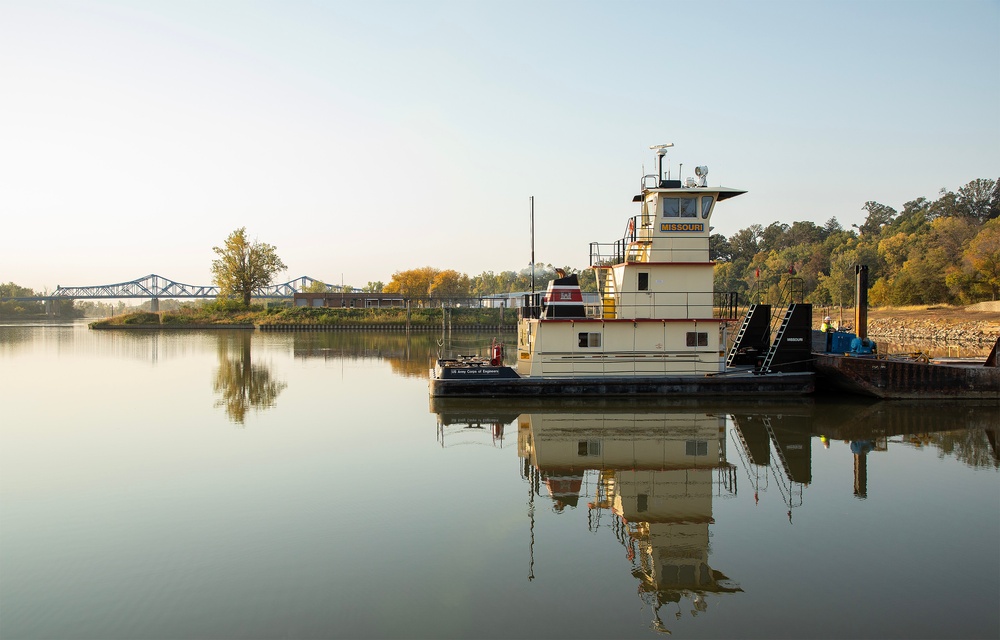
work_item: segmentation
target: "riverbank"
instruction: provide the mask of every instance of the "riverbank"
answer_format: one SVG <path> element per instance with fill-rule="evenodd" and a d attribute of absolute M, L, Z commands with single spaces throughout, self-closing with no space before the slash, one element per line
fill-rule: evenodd
<path fill-rule="evenodd" d="M 1000 334 L 1000 309 L 994 310 L 993 305 L 982 304 L 967 307 L 937 306 L 890 308 L 874 308 L 869 310 L 868 332 L 871 337 L 903 342 L 925 341 L 934 344 L 955 344 L 973 346 L 992 345 Z"/>
<path fill-rule="evenodd" d="M 234 328 L 267 331 L 428 331 L 445 329 L 455 331 L 515 331 L 517 319 L 515 310 L 468 308 L 401 309 L 277 308 L 252 307 L 248 309 L 219 309 L 157 313 L 143 312 L 108 318 L 91 323 L 90 327 L 97 330 L 206 329 Z M 869 309 L 868 332 L 871 337 L 901 342 L 924 341 L 940 344 L 992 345 L 1000 334 L 1000 310 L 995 310 L 996 302 L 966 307 L 934 306 Z M 815 309 L 813 322 L 818 330 L 824 313 L 829 313 L 835 320 L 850 325 L 853 319 L 853 308 L 834 312 Z"/>
<path fill-rule="evenodd" d="M 266 308 L 261 305 L 248 308 L 217 308 L 187 309 L 176 312 L 140 312 L 108 318 L 90 323 L 90 328 L 97 330 L 152 330 L 233 328 L 267 331 L 481 331 L 489 330 L 512 331 L 516 329 L 517 315 L 515 310 L 479 308 L 360 309 L 289 307 Z"/>

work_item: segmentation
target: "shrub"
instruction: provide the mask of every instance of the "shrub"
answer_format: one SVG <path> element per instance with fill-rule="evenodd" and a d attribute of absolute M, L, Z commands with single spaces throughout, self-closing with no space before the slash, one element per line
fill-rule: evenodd
<path fill-rule="evenodd" d="M 160 318 L 157 313 L 147 312 L 137 312 L 127 315 L 122 319 L 122 323 L 127 325 L 136 324 L 160 324 Z"/>
<path fill-rule="evenodd" d="M 163 314 L 161 317 L 161 323 L 164 324 L 177 325 L 192 324 L 198 322 L 198 319 L 191 314 Z"/>

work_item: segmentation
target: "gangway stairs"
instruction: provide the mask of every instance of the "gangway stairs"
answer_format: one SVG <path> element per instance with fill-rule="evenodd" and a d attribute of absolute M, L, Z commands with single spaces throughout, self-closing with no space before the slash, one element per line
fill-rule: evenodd
<path fill-rule="evenodd" d="M 739 364 L 755 364 L 757 355 L 767 350 L 770 339 L 771 306 L 767 304 L 751 304 L 748 308 L 728 355 L 726 363 L 727 367 Z"/>
<path fill-rule="evenodd" d="M 791 303 L 787 308 L 781 323 L 770 346 L 760 366 L 760 371 L 767 373 L 777 370 L 793 371 L 808 370 L 811 360 L 811 334 L 812 304 Z"/>
<path fill-rule="evenodd" d="M 787 330 L 789 324 L 789 320 L 793 313 L 795 303 L 789 305 L 787 309 L 773 341 L 761 365 L 761 369 L 766 372 L 770 371 L 770 368 L 778 352 L 782 340 Z"/>

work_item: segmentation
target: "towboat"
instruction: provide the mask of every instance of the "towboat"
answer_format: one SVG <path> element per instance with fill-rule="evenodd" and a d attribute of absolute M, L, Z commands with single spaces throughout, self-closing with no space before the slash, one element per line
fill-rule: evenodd
<path fill-rule="evenodd" d="M 597 279 L 599 304 L 585 304 L 578 277 L 564 274 L 549 283 L 544 295 L 528 295 L 519 312 L 515 361 L 508 365 L 492 344 L 490 357 L 439 359 L 429 374 L 430 395 L 478 397 L 586 395 L 632 396 L 637 395 L 717 396 L 802 395 L 815 390 L 810 355 L 811 306 L 791 305 L 772 343 L 770 329 L 760 358 L 749 362 L 727 356 L 727 327 L 738 320 L 735 294 L 718 295 L 713 290 L 713 262 L 708 251 L 711 224 L 718 205 L 746 191 L 707 184 L 707 166 L 695 169 L 698 178 L 672 179 L 662 166 L 669 144 L 650 147 L 656 151 L 656 174 L 642 176 L 639 193 L 631 200 L 639 205 L 639 213 L 626 219 L 624 236 L 609 243 L 590 243 L 590 265 Z"/>

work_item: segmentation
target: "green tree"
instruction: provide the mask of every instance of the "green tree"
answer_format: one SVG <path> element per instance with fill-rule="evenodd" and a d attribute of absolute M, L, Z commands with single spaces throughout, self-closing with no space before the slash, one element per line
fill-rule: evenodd
<path fill-rule="evenodd" d="M 896 210 L 886 205 L 881 204 L 875 201 L 868 201 L 862 208 L 868 212 L 865 223 L 858 228 L 862 236 L 871 236 L 878 235 L 882 227 L 890 224 L 897 215 Z"/>
<path fill-rule="evenodd" d="M 0 298 L 27 297 L 32 297 L 38 295 L 31 289 L 19 286 L 12 282 L 0 283 Z"/>
<path fill-rule="evenodd" d="M 220 287 L 220 297 L 229 298 L 240 298 L 245 306 L 249 306 L 252 294 L 260 288 L 270 285 L 277 273 L 286 269 L 285 265 L 277 255 L 275 247 L 255 240 L 251 242 L 247 237 L 245 227 L 241 227 L 230 234 L 223 247 L 213 247 L 213 251 L 220 257 L 212 262 L 213 281 Z"/>
<path fill-rule="evenodd" d="M 450 298 L 467 298 L 470 294 L 470 280 L 468 276 L 453 270 L 444 270 L 435 275 L 428 290 L 431 297 L 439 299 Z"/>
<path fill-rule="evenodd" d="M 589 268 L 579 271 L 566 267 L 565 270 L 568 273 L 577 273 L 579 278 L 580 287 L 582 292 L 592 292 L 596 293 L 598 289 L 595 270 Z"/>
<path fill-rule="evenodd" d="M 957 199 L 957 205 L 962 215 L 976 220 L 980 222 L 985 222 L 1000 215 L 1000 190 L 996 181 L 989 179 L 978 179 L 969 182 L 958 190 Z"/>
<path fill-rule="evenodd" d="M 45 312 L 44 304 L 40 302 L 17 301 L 9 300 L 3 300 L 4 298 L 25 297 L 33 297 L 39 294 L 28 288 L 22 287 L 12 282 L 0 283 L 0 315 L 7 316 L 23 316 L 40 315 Z"/>
<path fill-rule="evenodd" d="M 732 260 L 733 254 L 732 246 L 723 234 L 717 233 L 709 235 L 709 259 L 718 262 L 728 262 Z"/>
<path fill-rule="evenodd" d="M 1000 299 L 1000 218 L 995 218 L 982 227 L 979 233 L 972 239 L 963 255 L 963 263 L 972 280 L 988 292 L 992 300 Z"/>
<path fill-rule="evenodd" d="M 891 277 L 898 273 L 902 268 L 909 256 L 910 250 L 913 245 L 913 241 L 910 235 L 902 232 L 884 237 L 878 244 L 878 255 L 885 269 L 885 276 Z"/>
<path fill-rule="evenodd" d="M 759 224 L 753 224 L 748 227 L 740 230 L 729 238 L 732 254 L 732 259 L 735 263 L 738 260 L 743 259 L 748 263 L 760 251 L 763 234 L 763 227 Z"/>
<path fill-rule="evenodd" d="M 420 299 L 428 297 L 432 283 L 439 272 L 437 268 L 427 267 L 394 272 L 391 280 L 382 290 L 387 293 L 397 293 L 406 298 L 415 298 Z"/>

